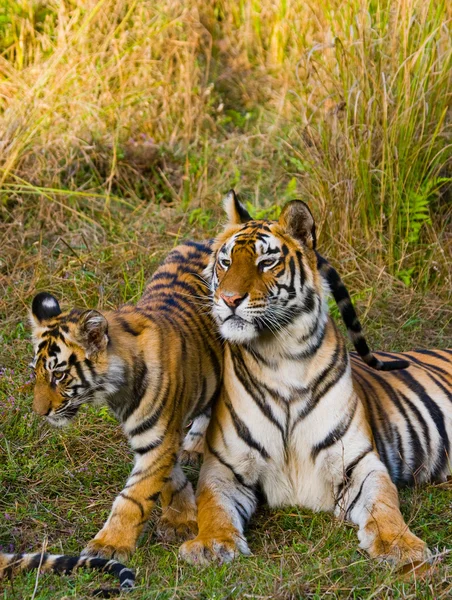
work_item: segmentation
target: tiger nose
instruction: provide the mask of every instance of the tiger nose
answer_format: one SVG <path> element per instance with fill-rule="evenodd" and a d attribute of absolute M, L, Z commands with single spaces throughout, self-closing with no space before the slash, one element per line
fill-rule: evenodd
<path fill-rule="evenodd" d="M 50 403 L 43 398 L 37 397 L 35 395 L 33 403 L 33 408 L 36 413 L 41 416 L 45 416 L 49 414 L 51 409 Z"/>
<path fill-rule="evenodd" d="M 46 386 L 39 383 L 36 383 L 34 391 L 33 408 L 36 413 L 41 416 L 45 416 L 49 414 L 51 410 L 52 406 L 51 400 L 49 398 L 49 391 Z"/>
<path fill-rule="evenodd" d="M 242 295 L 232 292 L 223 292 L 219 294 L 221 295 L 220 296 L 227 305 L 232 308 L 237 308 L 243 301 L 246 298 L 247 294 Z"/>

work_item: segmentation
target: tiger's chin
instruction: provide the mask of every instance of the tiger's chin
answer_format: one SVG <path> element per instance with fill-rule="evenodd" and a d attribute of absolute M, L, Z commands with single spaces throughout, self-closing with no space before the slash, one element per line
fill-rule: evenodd
<path fill-rule="evenodd" d="M 47 422 L 53 427 L 59 428 L 63 428 L 67 427 L 72 424 L 77 413 L 78 413 L 78 408 L 76 411 L 72 411 L 70 415 L 50 415 L 46 417 Z"/>
<path fill-rule="evenodd" d="M 71 418 L 61 417 L 57 418 L 49 416 L 50 417 L 46 417 L 47 422 L 53 427 L 58 428 L 63 428 L 67 427 L 72 423 L 72 419 Z"/>
<path fill-rule="evenodd" d="M 239 344 L 248 343 L 258 338 L 259 332 L 256 326 L 252 323 L 237 316 L 232 316 L 222 323 L 220 325 L 220 332 L 222 337 L 230 342 Z"/>

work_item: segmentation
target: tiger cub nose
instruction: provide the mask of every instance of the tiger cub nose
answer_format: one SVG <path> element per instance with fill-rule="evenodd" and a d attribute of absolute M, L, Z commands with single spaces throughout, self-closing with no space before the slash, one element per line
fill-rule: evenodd
<path fill-rule="evenodd" d="M 227 305 L 231 308 L 237 308 L 247 296 L 247 294 L 242 295 L 232 292 L 223 292 L 219 294 L 221 295 L 220 296 Z"/>

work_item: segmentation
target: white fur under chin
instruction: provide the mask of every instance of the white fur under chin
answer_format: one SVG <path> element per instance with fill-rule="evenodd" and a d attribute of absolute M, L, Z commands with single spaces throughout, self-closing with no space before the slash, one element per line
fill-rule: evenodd
<path fill-rule="evenodd" d="M 233 343 L 242 344 L 255 340 L 258 336 L 258 333 L 254 325 L 242 319 L 236 318 L 228 320 L 220 325 L 220 332 L 223 338 Z"/>
<path fill-rule="evenodd" d="M 63 428 L 68 427 L 71 423 L 72 421 L 73 420 L 65 417 L 60 417 L 48 416 L 46 418 L 49 423 L 52 427 L 61 428 Z"/>

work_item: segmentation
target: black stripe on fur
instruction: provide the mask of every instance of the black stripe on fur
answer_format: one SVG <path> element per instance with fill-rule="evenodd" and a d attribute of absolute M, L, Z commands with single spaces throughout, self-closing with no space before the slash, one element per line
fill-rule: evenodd
<path fill-rule="evenodd" d="M 408 368 L 410 364 L 407 360 L 398 360 L 382 362 L 373 355 L 362 332 L 362 327 L 358 318 L 348 291 L 338 273 L 326 259 L 316 252 L 317 260 L 317 266 L 321 275 L 328 284 L 334 299 L 338 307 L 350 338 L 357 352 L 364 362 L 376 370 L 389 371 L 404 369 Z"/>

